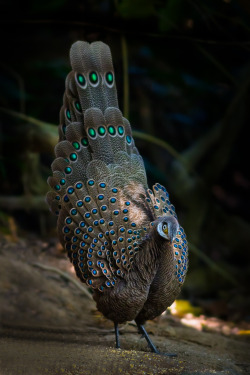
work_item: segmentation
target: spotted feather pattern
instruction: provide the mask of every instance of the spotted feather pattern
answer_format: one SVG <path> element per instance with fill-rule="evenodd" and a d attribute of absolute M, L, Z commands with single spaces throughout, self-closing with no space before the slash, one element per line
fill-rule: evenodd
<path fill-rule="evenodd" d="M 47 195 L 47 201 L 52 212 L 58 216 L 57 226 L 60 240 L 67 251 L 69 257 L 75 268 L 77 276 L 90 287 L 102 291 L 116 285 L 117 281 L 123 278 L 129 273 L 142 242 L 146 237 L 152 222 L 160 216 L 172 215 L 177 218 L 174 207 L 170 202 L 166 189 L 159 184 L 154 185 L 153 191 L 149 190 L 143 161 L 135 146 L 130 125 L 119 110 L 111 54 L 108 46 L 101 42 L 92 43 L 76 42 L 71 48 L 70 54 L 72 70 L 67 76 L 63 105 L 60 112 L 59 141 L 55 148 L 56 157 L 51 166 L 53 174 L 47 181 L 52 189 Z M 184 231 L 181 226 L 173 243 L 176 265 L 176 276 L 181 284 L 184 280 L 187 267 L 187 244 Z"/>
<path fill-rule="evenodd" d="M 147 191 L 147 195 L 146 200 L 150 207 L 154 212 L 155 218 L 159 217 L 170 216 L 174 216 L 177 220 L 177 214 L 176 214 L 174 205 L 172 205 L 169 199 L 169 195 L 165 188 L 158 183 L 153 186 L 153 191 L 149 189 Z M 186 235 L 183 228 L 180 225 L 176 236 L 173 241 L 173 246 L 175 266 L 175 274 L 177 277 L 180 284 L 183 284 L 186 274 L 188 267 L 188 246 L 187 242 Z"/>

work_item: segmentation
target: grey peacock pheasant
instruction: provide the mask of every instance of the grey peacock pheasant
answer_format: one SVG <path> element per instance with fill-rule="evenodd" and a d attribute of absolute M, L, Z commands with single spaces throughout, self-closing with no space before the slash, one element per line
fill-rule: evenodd
<path fill-rule="evenodd" d="M 169 195 L 164 187 L 157 183 L 149 190 L 143 161 L 134 143 L 129 122 L 123 117 L 118 105 L 114 73 L 110 48 L 102 42 L 89 43 L 78 41 L 72 45 L 70 52 L 72 70 L 66 78 L 66 87 L 60 114 L 59 141 L 55 148 L 56 158 L 52 164 L 53 176 L 49 177 L 48 182 L 52 189 L 47 195 L 47 201 L 52 212 L 58 215 L 57 225 L 60 240 L 65 248 L 79 278 L 91 288 L 99 311 L 115 323 L 116 347 L 119 347 L 119 338 L 118 323 L 134 320 L 145 337 L 152 351 L 158 352 L 148 335 L 143 325 L 146 320 L 156 318 L 171 305 L 179 293 L 186 275 L 188 260 L 188 250 L 186 238 L 183 228 L 179 225 L 174 207 L 169 200 Z"/>

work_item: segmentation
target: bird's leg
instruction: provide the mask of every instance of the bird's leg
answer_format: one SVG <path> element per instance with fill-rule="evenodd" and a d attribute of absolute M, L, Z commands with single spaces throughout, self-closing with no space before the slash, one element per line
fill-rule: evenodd
<path fill-rule="evenodd" d="M 147 342 L 149 347 L 153 353 L 166 355 L 167 356 L 174 357 L 178 356 L 176 354 L 166 353 L 161 353 L 159 352 L 154 344 L 150 338 L 145 328 L 142 324 L 137 324 L 139 331 L 145 338 Z"/>
<path fill-rule="evenodd" d="M 116 344 L 116 348 L 118 348 L 119 350 L 120 346 L 119 333 L 118 323 L 114 323 L 115 331 Z"/>
<path fill-rule="evenodd" d="M 140 333 L 142 333 L 143 337 L 145 338 L 147 342 L 149 347 L 150 347 L 151 351 L 157 354 L 161 354 L 159 352 L 150 338 L 144 326 L 140 324 L 138 324 L 138 328 Z"/>

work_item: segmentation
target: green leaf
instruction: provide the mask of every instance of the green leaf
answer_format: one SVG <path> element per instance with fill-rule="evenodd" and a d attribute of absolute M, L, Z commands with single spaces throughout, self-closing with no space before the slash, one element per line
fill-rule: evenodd
<path fill-rule="evenodd" d="M 155 1 L 153 0 L 123 0 L 118 3 L 117 1 L 117 9 L 121 16 L 121 17 L 129 19 L 130 18 L 146 18 L 151 16 L 155 14 Z"/>
<path fill-rule="evenodd" d="M 183 0 L 168 0 L 166 5 L 161 11 L 159 14 L 159 27 L 161 31 L 167 31 L 174 28 L 177 28 L 177 25 L 181 18 L 182 18 L 183 6 L 182 4 Z"/>

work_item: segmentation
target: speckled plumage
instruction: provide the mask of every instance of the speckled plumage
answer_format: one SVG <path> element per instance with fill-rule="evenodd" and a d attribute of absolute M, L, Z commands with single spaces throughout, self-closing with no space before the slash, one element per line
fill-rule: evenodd
<path fill-rule="evenodd" d="M 184 281 L 188 262 L 188 249 L 184 230 L 179 225 L 174 207 L 169 200 L 169 196 L 165 188 L 159 184 L 154 185 L 152 191 L 148 188 L 146 174 L 143 161 L 134 143 L 129 122 L 123 117 L 118 105 L 112 59 L 109 47 L 101 42 L 90 43 L 84 42 L 77 42 L 72 45 L 70 53 L 72 69 L 66 79 L 66 87 L 60 116 L 59 141 L 55 149 L 56 158 L 52 164 L 53 176 L 49 177 L 48 182 L 52 189 L 47 195 L 47 201 L 51 209 L 58 217 L 57 227 L 60 240 L 65 248 L 79 278 L 93 289 L 93 295 L 99 310 L 116 324 L 131 320 L 135 320 L 139 326 L 147 320 L 160 315 L 176 298 Z M 162 228 L 167 226 L 168 239 L 160 235 L 158 227 Z"/>

